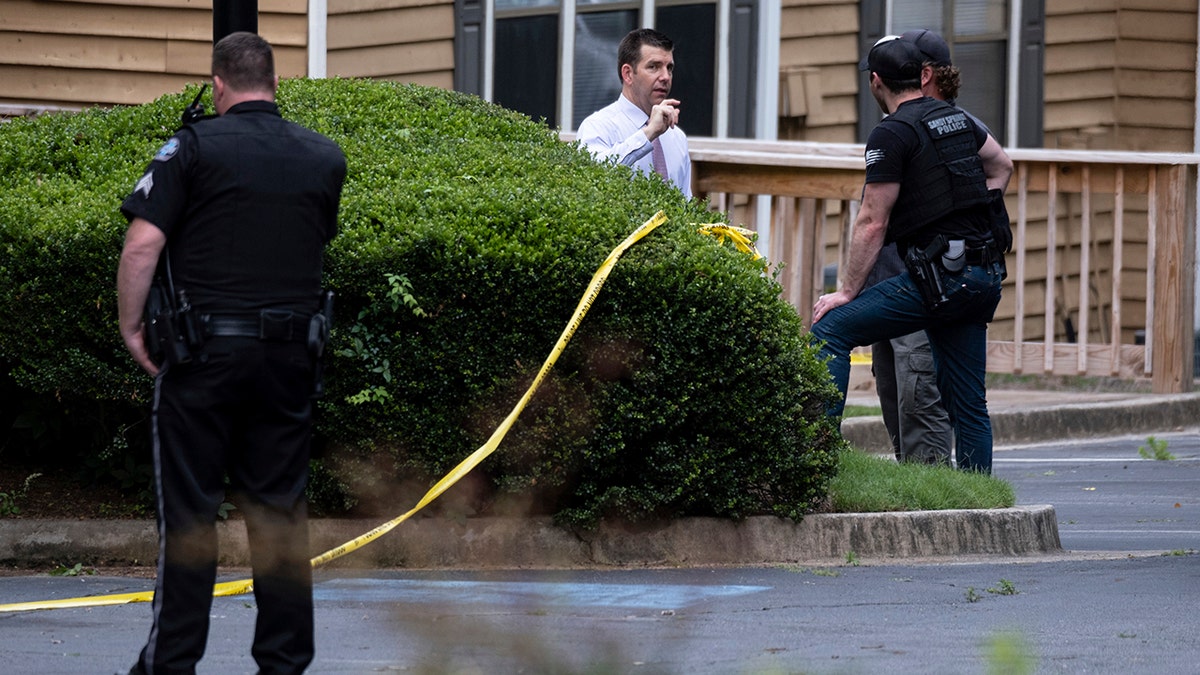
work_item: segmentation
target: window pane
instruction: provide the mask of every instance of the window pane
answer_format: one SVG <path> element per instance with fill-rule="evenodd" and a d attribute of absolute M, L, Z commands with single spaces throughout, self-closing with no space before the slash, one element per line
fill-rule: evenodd
<path fill-rule="evenodd" d="M 617 66 L 617 48 L 622 38 L 636 27 L 637 14 L 635 10 L 585 13 L 576 15 L 574 74 L 573 128 L 577 128 L 586 116 L 616 100 L 622 88 Z"/>
<path fill-rule="evenodd" d="M 1007 24 L 1007 3 L 1003 0 L 956 0 L 955 9 L 955 32 L 958 37 L 987 35 L 992 36 L 1005 33 Z"/>
<path fill-rule="evenodd" d="M 680 100 L 680 127 L 690 136 L 714 136 L 716 45 L 716 4 L 694 4 L 658 7 L 655 27 L 674 41 L 675 72 L 670 97 Z"/>
<path fill-rule="evenodd" d="M 493 96 L 497 104 L 526 114 L 535 119 L 544 118 L 551 127 L 557 127 L 556 115 L 558 48 L 558 15 L 544 15 L 539 16 L 499 19 L 495 20 L 495 40 L 493 84 Z"/>
<path fill-rule="evenodd" d="M 495 0 L 495 11 L 502 12 L 505 10 L 535 8 L 557 8 L 559 4 L 558 0 Z"/>
<path fill-rule="evenodd" d="M 961 73 L 961 85 L 957 105 L 969 111 L 990 127 L 993 135 L 1001 144 L 1005 144 L 1006 46 L 1005 42 L 981 42 L 977 43 L 960 43 L 955 45 L 954 61 Z"/>
<path fill-rule="evenodd" d="M 939 0 L 894 0 L 891 24 L 891 33 L 897 34 L 916 29 L 927 29 L 944 35 L 943 24 L 943 3 Z"/>

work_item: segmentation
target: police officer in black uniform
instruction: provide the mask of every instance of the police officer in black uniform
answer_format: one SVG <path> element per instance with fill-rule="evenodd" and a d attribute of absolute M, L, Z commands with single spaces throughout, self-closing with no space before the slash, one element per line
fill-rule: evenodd
<path fill-rule="evenodd" d="M 867 56 L 871 92 L 887 116 L 870 134 L 866 148 L 866 177 L 861 206 L 854 224 L 849 260 L 838 291 L 820 297 L 813 308 L 813 335 L 823 342 L 822 352 L 843 398 L 830 413 L 841 416 L 850 373 L 850 350 L 924 329 L 930 338 L 940 390 L 955 431 L 958 468 L 991 473 L 992 435 L 985 398 L 986 332 L 1000 298 L 1000 286 L 1004 273 L 1003 249 L 995 243 L 992 231 L 992 201 L 1006 189 L 1012 170 L 1011 159 L 962 111 L 920 93 L 923 56 L 914 43 L 894 36 L 876 43 Z M 907 271 L 864 290 L 865 280 L 884 244 L 896 242 Z"/>
<path fill-rule="evenodd" d="M 300 673 L 313 659 L 312 584 L 305 501 L 314 381 L 326 316 L 320 313 L 323 248 L 334 235 L 346 163 L 342 151 L 330 139 L 282 119 L 274 100 L 277 83 L 271 46 L 256 34 L 241 32 L 225 37 L 214 46 L 212 64 L 215 117 L 188 124 L 161 147 L 121 209 L 130 221 L 118 271 L 119 323 L 124 342 L 138 364 L 156 377 L 153 436 L 160 546 L 151 635 L 131 673 L 191 673 L 204 653 L 217 563 L 216 520 L 227 474 L 234 501 L 246 518 L 258 615 L 252 651 L 261 673 Z M 165 280 L 167 311 L 143 314 L 157 272 Z M 150 355 L 165 346 L 162 363 Z"/>

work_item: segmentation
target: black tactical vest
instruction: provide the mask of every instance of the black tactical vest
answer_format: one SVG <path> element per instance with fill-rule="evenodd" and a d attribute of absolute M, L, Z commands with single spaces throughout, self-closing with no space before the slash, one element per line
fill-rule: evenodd
<path fill-rule="evenodd" d="M 929 97 L 902 106 L 886 119 L 905 123 L 915 130 L 919 145 L 903 176 L 898 197 L 890 218 L 886 241 L 903 241 L 910 238 L 928 224 L 952 212 L 986 203 L 988 199 L 986 180 L 976 141 L 974 124 L 963 111 Z"/>

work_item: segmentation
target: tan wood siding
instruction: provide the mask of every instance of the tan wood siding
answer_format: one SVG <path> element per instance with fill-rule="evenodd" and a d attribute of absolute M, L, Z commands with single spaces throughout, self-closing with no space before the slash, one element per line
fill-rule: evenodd
<path fill-rule="evenodd" d="M 1197 36 L 1196 0 L 1109 0 L 1101 3 L 1088 0 L 1052 0 L 1047 3 L 1046 33 L 1044 135 L 1046 147 L 1163 151 L 1190 151 L 1194 143 Z"/>
<path fill-rule="evenodd" d="M 454 5 L 450 0 L 331 0 L 329 8 L 327 73 L 331 76 L 370 77 L 449 88 L 453 86 L 454 58 Z"/>
<path fill-rule="evenodd" d="M 0 104 L 57 107 L 143 103 L 207 77 L 210 69 L 212 30 L 212 0 L 61 0 L 57 1 L 5 0 L 0 17 Z M 259 0 L 259 32 L 276 47 L 276 69 L 283 78 L 307 75 L 307 0 Z"/>
<path fill-rule="evenodd" d="M 857 117 L 856 102 L 860 74 L 857 70 L 858 48 L 859 11 L 857 2 L 834 0 L 783 0 L 781 25 L 780 69 L 785 72 L 802 69 L 806 71 L 803 81 L 815 91 L 808 91 L 809 101 L 813 101 L 803 116 L 789 116 L 779 118 L 779 139 L 831 142 L 853 142 Z"/>

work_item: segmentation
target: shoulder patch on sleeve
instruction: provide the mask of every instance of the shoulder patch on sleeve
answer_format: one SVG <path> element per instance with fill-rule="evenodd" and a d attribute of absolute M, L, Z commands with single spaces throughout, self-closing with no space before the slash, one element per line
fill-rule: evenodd
<path fill-rule="evenodd" d="M 157 151 L 154 157 L 154 161 L 166 161 L 172 158 L 177 152 L 180 146 L 179 139 L 172 137 Z"/>
<path fill-rule="evenodd" d="M 148 171 L 137 183 L 134 191 L 135 193 L 142 192 L 144 199 L 149 199 L 152 188 L 154 183 L 153 178 L 153 171 Z"/>

